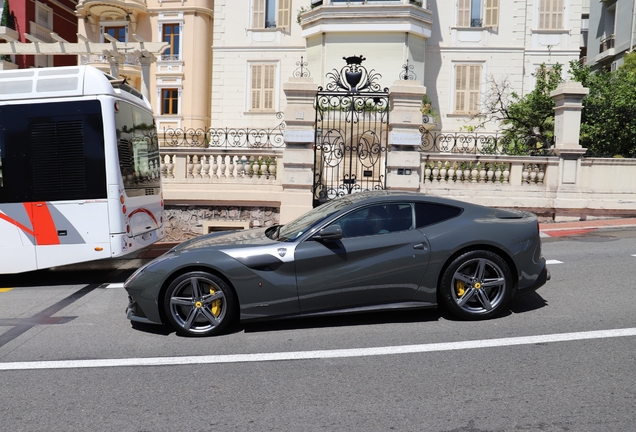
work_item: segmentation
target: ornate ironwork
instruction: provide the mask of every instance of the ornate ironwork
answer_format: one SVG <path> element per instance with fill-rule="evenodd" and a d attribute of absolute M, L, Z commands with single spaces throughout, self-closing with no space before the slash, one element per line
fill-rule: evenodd
<path fill-rule="evenodd" d="M 416 74 L 412 71 L 414 70 L 414 65 L 409 65 L 409 62 L 407 58 L 406 63 L 406 64 L 402 66 L 402 71 L 400 74 L 399 78 L 402 80 L 416 80 L 417 78 Z"/>
<path fill-rule="evenodd" d="M 553 146 L 553 142 L 542 142 L 536 139 L 520 139 L 512 138 L 506 135 L 492 134 L 466 133 L 434 133 L 427 131 L 425 127 L 421 125 L 420 130 L 422 134 L 422 142 L 419 148 L 420 152 L 435 152 L 469 154 L 494 155 L 531 155 L 542 156 L 551 154 Z"/>
<path fill-rule="evenodd" d="M 285 123 L 283 119 L 283 113 L 280 112 L 275 115 L 281 122 L 275 127 L 271 129 L 231 128 L 170 128 L 164 129 L 164 136 L 163 145 L 173 147 L 192 147 L 215 148 L 276 148 L 285 146 L 284 137 Z"/>
<path fill-rule="evenodd" d="M 326 74 L 327 79 L 331 81 L 326 84 L 324 91 L 333 92 L 339 92 L 344 91 L 351 94 L 356 94 L 362 92 L 384 92 L 388 93 L 388 88 L 382 89 L 378 81 L 382 76 L 374 70 L 368 71 L 361 63 L 366 60 L 363 56 L 351 56 L 342 58 L 346 61 L 346 65 L 339 71 L 336 69 Z M 323 91 L 323 87 L 319 87 L 319 92 Z"/>
<path fill-rule="evenodd" d="M 296 64 L 297 68 L 293 71 L 293 76 L 297 78 L 309 78 L 310 76 L 310 71 L 307 69 L 308 63 L 304 61 L 303 55 L 302 57 L 301 55 L 301 59 L 298 63 L 297 61 Z"/>
<path fill-rule="evenodd" d="M 386 140 L 389 109 L 388 89 L 381 91 L 377 81 L 381 76 L 373 71 L 369 72 L 360 64 L 365 60 L 362 56 L 346 57 L 347 65 L 339 72 L 335 70 L 327 74 L 328 82 L 325 90 L 320 87 L 315 100 L 316 112 L 316 127 L 313 194 L 315 206 L 340 196 L 365 190 L 384 189 L 386 168 Z"/>

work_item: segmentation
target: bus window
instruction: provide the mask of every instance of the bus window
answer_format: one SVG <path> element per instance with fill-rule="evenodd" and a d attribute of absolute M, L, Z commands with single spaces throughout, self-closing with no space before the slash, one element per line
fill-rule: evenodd
<path fill-rule="evenodd" d="M 126 102 L 119 101 L 119 110 L 116 114 L 116 122 L 120 170 L 127 196 L 160 194 L 160 157 L 156 129 L 152 115 Z"/>
<path fill-rule="evenodd" d="M 103 126 L 100 102 L 93 100 L 37 103 L 27 103 L 0 106 L 0 135 L 2 183 L 0 202 L 7 203 L 85 199 L 101 199 L 107 197 L 104 151 Z"/>

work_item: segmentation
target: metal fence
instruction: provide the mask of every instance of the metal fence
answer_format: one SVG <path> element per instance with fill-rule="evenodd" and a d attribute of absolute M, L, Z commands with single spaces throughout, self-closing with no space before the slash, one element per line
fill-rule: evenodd
<path fill-rule="evenodd" d="M 285 123 L 283 119 L 283 113 L 280 112 L 275 115 L 281 122 L 273 128 L 257 129 L 245 128 L 164 128 L 162 146 L 167 147 L 190 147 L 213 148 L 279 148 L 285 146 L 284 137 Z"/>
<path fill-rule="evenodd" d="M 554 142 L 550 141 L 545 142 L 535 138 L 520 139 L 498 134 L 463 133 L 459 132 L 452 133 L 430 132 L 421 129 L 422 135 L 422 140 L 419 150 L 422 152 L 432 152 L 470 154 L 495 155 L 509 155 L 514 156 L 521 155 L 542 156 L 551 154 L 551 150 Z"/>

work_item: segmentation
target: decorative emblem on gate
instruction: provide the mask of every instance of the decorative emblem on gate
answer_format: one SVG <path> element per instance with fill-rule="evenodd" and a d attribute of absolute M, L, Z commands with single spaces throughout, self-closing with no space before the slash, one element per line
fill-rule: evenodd
<path fill-rule="evenodd" d="M 342 58 L 346 61 L 346 65 L 339 71 L 335 69 L 333 71 L 326 74 L 327 79 L 331 81 L 326 84 L 326 91 L 339 91 L 343 90 L 350 94 L 356 94 L 363 91 L 372 92 L 378 92 L 382 91 L 381 85 L 377 82 L 382 76 L 374 70 L 368 71 L 365 67 L 360 64 L 367 59 L 363 56 L 350 56 Z M 387 87 L 383 91 L 388 92 Z M 320 92 L 323 87 L 319 87 Z"/>

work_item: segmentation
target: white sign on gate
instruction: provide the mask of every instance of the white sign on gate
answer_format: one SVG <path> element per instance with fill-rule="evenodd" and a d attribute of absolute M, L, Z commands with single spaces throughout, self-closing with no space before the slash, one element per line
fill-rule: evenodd
<path fill-rule="evenodd" d="M 284 134 L 284 138 L 285 142 L 300 143 L 313 143 L 315 140 L 315 134 L 314 130 L 285 130 Z"/>
<path fill-rule="evenodd" d="M 421 133 L 411 133 L 389 132 L 389 145 L 406 145 L 413 146 L 421 144 Z"/>

